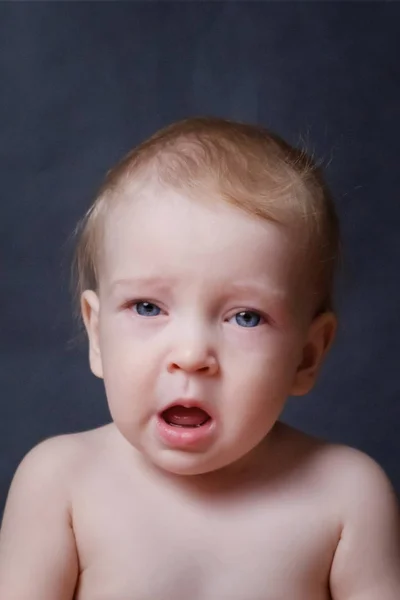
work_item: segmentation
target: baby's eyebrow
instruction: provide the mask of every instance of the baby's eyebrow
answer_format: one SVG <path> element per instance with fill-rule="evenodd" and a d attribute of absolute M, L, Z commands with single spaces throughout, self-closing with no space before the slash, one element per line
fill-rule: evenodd
<path fill-rule="evenodd" d="M 278 288 L 272 284 L 267 284 L 260 282 L 253 282 L 239 281 L 237 282 L 233 282 L 229 284 L 229 290 L 240 293 L 256 293 L 266 296 L 273 297 L 277 300 L 281 299 L 285 299 L 287 296 L 287 292 L 283 289 Z"/>
<path fill-rule="evenodd" d="M 286 297 L 285 291 L 276 287 L 271 284 L 265 284 L 260 282 L 238 281 L 231 281 L 227 282 L 220 282 L 218 287 L 222 288 L 229 293 L 235 292 L 244 293 L 259 293 L 264 295 L 275 296 L 277 299 Z M 114 292 L 120 288 L 145 285 L 157 288 L 169 288 L 176 285 L 178 280 L 174 278 L 168 278 L 160 276 L 142 276 L 140 277 L 121 278 L 110 282 L 109 287 L 110 291 Z"/>
<path fill-rule="evenodd" d="M 108 286 L 110 292 L 113 293 L 117 292 L 121 289 L 127 289 L 138 286 L 143 286 L 155 288 L 159 290 L 170 288 L 174 284 L 173 280 L 158 276 L 143 276 L 141 277 L 137 277 L 123 278 L 115 280 L 110 282 Z"/>

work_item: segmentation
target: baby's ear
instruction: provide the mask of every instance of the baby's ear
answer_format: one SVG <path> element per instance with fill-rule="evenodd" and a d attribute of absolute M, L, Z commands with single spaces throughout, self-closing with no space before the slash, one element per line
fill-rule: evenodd
<path fill-rule="evenodd" d="M 99 339 L 99 307 L 100 309 L 99 299 L 96 293 L 91 290 L 85 290 L 82 295 L 81 300 L 81 310 L 82 316 L 87 332 L 89 343 L 89 357 L 90 367 L 94 375 L 100 378 L 103 378 L 103 373 Z"/>
<path fill-rule="evenodd" d="M 303 395 L 309 392 L 314 386 L 319 370 L 326 355 L 334 339 L 337 327 L 337 319 L 333 312 L 324 312 L 313 320 L 310 326 L 306 342 L 303 348 L 302 358 L 294 379 L 291 395 Z"/>

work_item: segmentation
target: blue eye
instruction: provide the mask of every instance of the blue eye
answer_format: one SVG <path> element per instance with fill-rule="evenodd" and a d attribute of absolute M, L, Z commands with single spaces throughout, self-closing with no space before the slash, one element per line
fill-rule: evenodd
<path fill-rule="evenodd" d="M 152 303 L 144 301 L 139 301 L 141 302 L 138 302 L 133 305 L 136 311 L 140 316 L 151 317 L 157 316 L 160 314 L 161 310 L 158 306 Z"/>
<path fill-rule="evenodd" d="M 234 315 L 235 320 L 238 325 L 242 327 L 253 328 L 260 324 L 262 317 L 258 313 L 251 311 L 243 311 Z"/>

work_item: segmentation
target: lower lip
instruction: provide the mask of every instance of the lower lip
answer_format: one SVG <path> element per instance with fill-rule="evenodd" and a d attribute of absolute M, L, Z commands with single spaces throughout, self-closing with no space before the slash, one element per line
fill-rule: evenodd
<path fill-rule="evenodd" d="M 204 424 L 198 427 L 182 427 L 170 425 L 159 415 L 157 418 L 157 432 L 163 443 L 173 448 L 190 449 L 197 449 L 209 443 L 212 439 L 215 428 L 215 422 L 211 419 Z"/>

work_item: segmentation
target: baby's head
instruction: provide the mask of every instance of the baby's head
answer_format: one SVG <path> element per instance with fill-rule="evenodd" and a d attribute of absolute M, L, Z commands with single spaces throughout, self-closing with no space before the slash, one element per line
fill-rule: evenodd
<path fill-rule="evenodd" d="M 97 198 L 81 223 L 76 262 L 83 318 L 89 334 L 91 371 L 104 379 L 111 415 L 118 429 L 129 442 L 159 467 L 178 474 L 203 473 L 227 466 L 251 452 L 272 429 L 289 395 L 301 395 L 312 389 L 320 364 L 334 336 L 335 320 L 332 311 L 332 289 L 338 250 L 338 226 L 333 205 L 320 173 L 309 157 L 260 127 L 198 117 L 177 123 L 159 132 L 128 154 L 107 176 Z"/>

